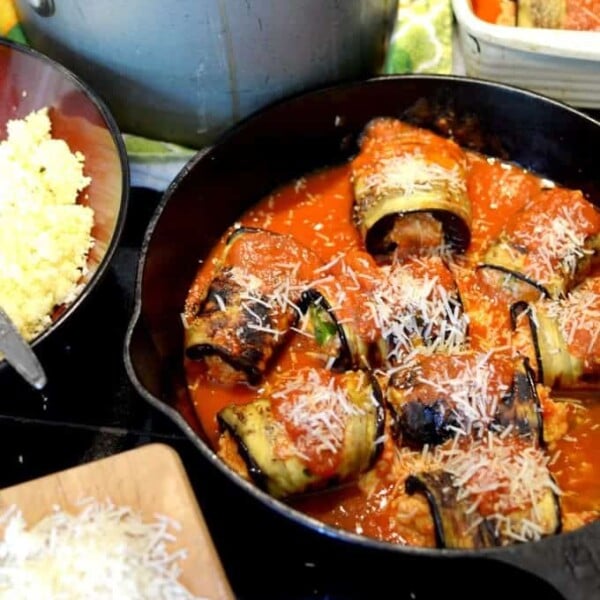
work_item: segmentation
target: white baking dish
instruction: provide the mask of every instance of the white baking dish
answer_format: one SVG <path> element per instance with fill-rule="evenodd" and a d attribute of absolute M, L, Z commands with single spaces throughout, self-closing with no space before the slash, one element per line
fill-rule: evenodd
<path fill-rule="evenodd" d="M 477 18 L 471 10 L 471 0 L 451 0 L 458 27 L 458 35 L 467 75 L 480 78 L 494 80 L 530 89 L 581 108 L 600 109 L 600 32 L 524 28 L 494 25 Z"/>

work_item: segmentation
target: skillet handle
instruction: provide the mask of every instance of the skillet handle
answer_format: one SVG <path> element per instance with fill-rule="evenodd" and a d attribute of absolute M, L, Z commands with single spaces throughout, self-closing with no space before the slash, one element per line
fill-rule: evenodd
<path fill-rule="evenodd" d="M 564 596 L 565 600 L 589 600 L 600 597 L 600 522 L 595 522 L 575 532 L 557 535 L 537 543 L 511 547 L 495 558 L 535 574 L 553 586 Z"/>

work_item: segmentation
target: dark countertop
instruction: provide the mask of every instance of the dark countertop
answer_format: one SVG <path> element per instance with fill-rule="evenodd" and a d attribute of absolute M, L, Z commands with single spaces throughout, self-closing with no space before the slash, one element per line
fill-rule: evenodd
<path fill-rule="evenodd" d="M 156 192 L 139 188 L 132 190 L 129 211 L 122 242 L 104 279 L 74 319 L 37 351 L 47 371 L 49 384 L 43 395 L 31 389 L 7 368 L 0 371 L 2 382 L 2 407 L 0 411 L 0 444 L 3 467 L 0 473 L 0 487 L 5 487 L 152 442 L 163 442 L 173 447 L 182 458 L 233 589 L 238 599 L 305 598 L 339 599 L 386 597 L 417 599 L 458 596 L 448 590 L 460 590 L 460 599 L 481 598 L 481 587 L 473 581 L 473 573 L 493 581 L 494 592 L 508 594 L 529 589 L 546 600 L 561 599 L 547 585 L 517 569 L 481 559 L 426 561 L 393 551 L 374 552 L 366 546 L 350 546 L 318 531 L 308 531 L 270 511 L 240 491 L 209 463 L 171 421 L 140 398 L 128 381 L 122 359 L 123 341 L 131 310 L 139 249 L 147 223 L 161 196 Z"/>

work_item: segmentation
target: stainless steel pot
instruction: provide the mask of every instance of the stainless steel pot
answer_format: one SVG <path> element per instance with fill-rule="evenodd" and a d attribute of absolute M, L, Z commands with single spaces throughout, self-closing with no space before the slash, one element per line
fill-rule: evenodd
<path fill-rule="evenodd" d="M 97 3 L 86 0 L 16 0 L 16 7 L 25 32 L 31 45 L 67 66 L 90 84 L 105 98 L 122 129 L 129 132 L 199 147 L 213 140 L 216 135 L 236 121 L 271 101 L 290 93 L 327 83 L 374 74 L 382 61 L 387 37 L 395 14 L 396 0 L 173 0 L 103 0 Z"/>

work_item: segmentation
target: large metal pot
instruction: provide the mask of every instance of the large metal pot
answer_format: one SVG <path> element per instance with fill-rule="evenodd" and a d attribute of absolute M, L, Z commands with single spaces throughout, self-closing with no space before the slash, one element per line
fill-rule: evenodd
<path fill-rule="evenodd" d="M 472 559 L 515 565 L 547 580 L 571 600 L 598 597 L 599 573 L 600 521 L 571 533 L 553 536 L 538 542 L 480 551 L 437 550 L 405 547 L 374 541 L 327 527 L 286 506 L 239 477 L 221 462 L 205 441 L 188 398 L 183 375 L 181 310 L 199 261 L 242 212 L 275 187 L 313 169 L 343 161 L 356 152 L 356 141 L 365 124 L 375 116 L 410 116 L 423 126 L 434 126 L 441 113 L 461 142 L 495 155 L 504 156 L 567 185 L 582 188 L 596 205 L 600 206 L 600 190 L 595 156 L 588 150 L 600 144 L 600 123 L 562 104 L 512 87 L 465 78 L 436 76 L 398 76 L 333 87 L 292 98 L 269 107 L 238 125 L 209 149 L 190 161 L 166 192 L 145 236 L 138 276 L 135 311 L 127 335 L 125 361 L 131 381 L 144 398 L 171 417 L 192 440 L 202 455 L 233 483 L 264 506 L 304 528 L 327 534 L 357 551 L 362 548 L 389 560 L 406 561 L 453 572 L 452 581 L 460 582 L 459 567 L 468 573 Z M 423 586 L 422 569 L 402 571 L 403 586 Z M 491 592 L 511 583 L 495 578 Z"/>
<path fill-rule="evenodd" d="M 396 0 L 177 0 L 170 2 L 163 0 L 105 0 L 98 2 L 79 0 L 17 0 L 16 5 L 25 33 L 33 46 L 72 69 L 102 94 L 123 130 L 147 136 L 201 147 L 234 122 L 276 98 L 314 86 L 373 74 L 382 61 L 385 42 L 395 14 Z"/>

